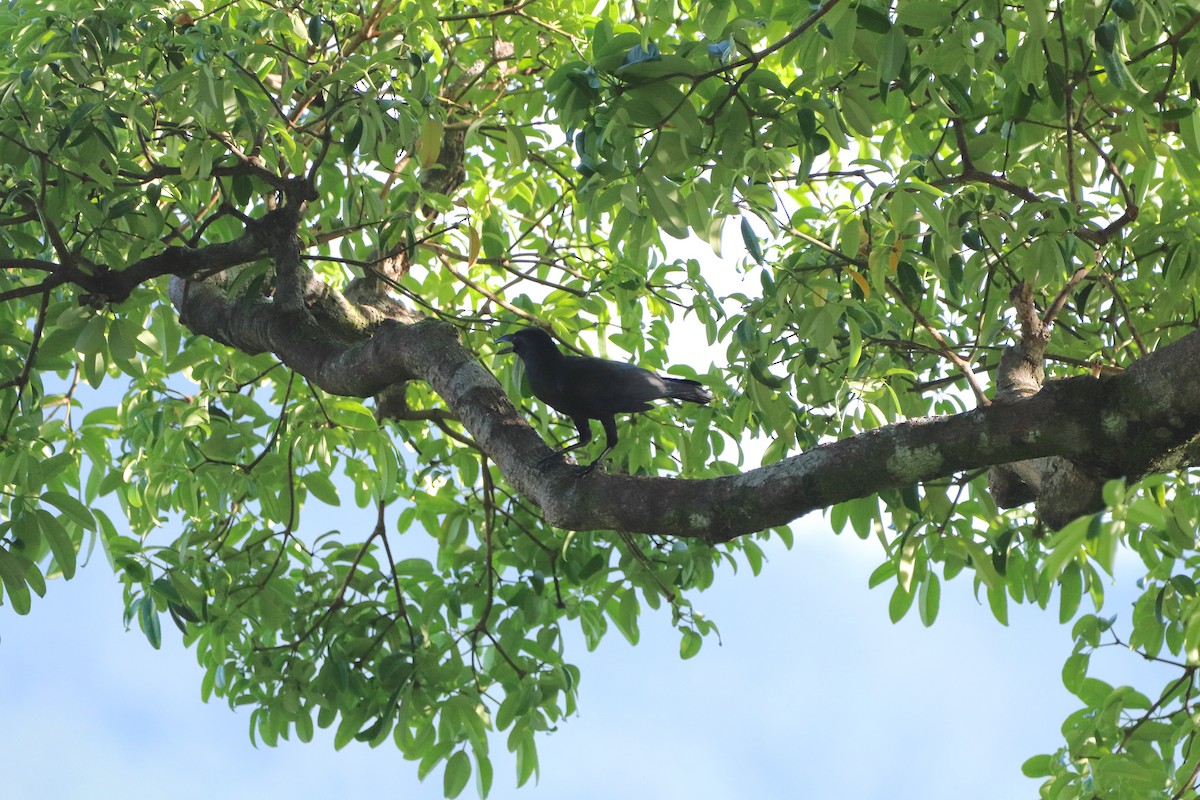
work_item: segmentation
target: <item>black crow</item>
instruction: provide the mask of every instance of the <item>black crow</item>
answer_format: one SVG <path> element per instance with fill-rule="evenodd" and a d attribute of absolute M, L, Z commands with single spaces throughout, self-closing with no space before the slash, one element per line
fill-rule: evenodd
<path fill-rule="evenodd" d="M 515 353 L 522 359 L 532 392 L 539 399 L 574 422 L 580 437 L 579 441 L 558 451 L 543 463 L 588 444 L 592 437 L 589 420 L 595 419 L 601 421 L 606 437 L 606 447 L 597 459 L 581 469 L 581 474 L 587 474 L 613 449 L 618 440 L 614 414 L 645 412 L 653 407 L 649 401 L 668 398 L 708 404 L 713 398 L 702 384 L 693 380 L 663 377 L 635 365 L 592 357 L 564 356 L 546 331 L 538 328 L 525 328 L 498 338 L 497 342 L 512 345 L 499 353 Z"/>

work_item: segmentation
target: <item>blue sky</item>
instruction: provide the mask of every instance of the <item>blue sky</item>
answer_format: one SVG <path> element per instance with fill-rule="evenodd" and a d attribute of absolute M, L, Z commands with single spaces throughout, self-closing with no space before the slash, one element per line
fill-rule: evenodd
<path fill-rule="evenodd" d="M 1021 776 L 1019 766 L 1029 755 L 1057 748 L 1061 720 L 1079 705 L 1060 685 L 1061 664 L 1072 648 L 1068 628 L 1057 623 L 1057 613 L 1012 607 L 1009 628 L 1001 627 L 973 597 L 968 579 L 945 585 L 940 618 L 930 630 L 921 626 L 915 612 L 896 626 L 887 621 L 888 589 L 868 590 L 867 577 L 878 562 L 878 544 L 833 535 L 819 516 L 802 521 L 793 551 L 773 544 L 762 576 L 726 571 L 695 605 L 719 624 L 724 645 L 708 639 L 696 659 L 679 661 L 678 639 L 665 614 L 643 616 L 641 645 L 632 648 L 615 632 L 591 655 L 578 642 L 572 655 L 583 671 L 579 714 L 540 741 L 540 785 L 519 790 L 501 737 L 494 742 L 494 798 L 839 798 L 962 798 L 967 791 L 974 800 L 1036 796 L 1036 783 Z M 373 750 L 356 743 L 338 753 L 320 732 L 314 743 L 253 748 L 247 734 L 248 711 L 199 701 L 200 670 L 171 625 L 164 625 L 164 650 L 154 652 L 138 630 L 124 631 L 119 588 L 100 554 L 70 582 L 55 581 L 27 618 L 0 607 L 0 751 L 5 797 L 19 800 L 68 797 L 179 798 L 274 796 L 322 798 L 380 791 L 412 799 L 441 797 L 441 771 L 419 783 L 414 765 L 386 746 Z M 1136 656 L 1116 654 L 1106 678 L 1120 683 L 1121 672 L 1138 667 Z M 1116 587 L 1110 591 L 1106 612 L 1124 612 L 1129 602 Z"/>

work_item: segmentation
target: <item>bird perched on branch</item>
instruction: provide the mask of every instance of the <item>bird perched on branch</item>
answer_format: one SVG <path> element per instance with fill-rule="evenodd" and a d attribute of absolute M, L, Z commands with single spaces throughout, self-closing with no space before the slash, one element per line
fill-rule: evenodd
<path fill-rule="evenodd" d="M 702 384 L 693 380 L 663 377 L 635 365 L 598 358 L 563 355 L 546 331 L 536 328 L 525 328 L 498 338 L 496 342 L 512 345 L 499 353 L 515 353 L 522 360 L 534 396 L 573 421 L 579 434 L 579 441 L 557 451 L 542 464 L 588 444 L 592 438 L 590 419 L 600 420 L 605 432 L 607 446 L 597 459 L 579 470 L 581 475 L 591 472 L 619 441 L 614 414 L 646 412 L 652 408 L 650 401 L 661 399 L 677 399 L 704 405 L 712 401 L 712 396 Z"/>

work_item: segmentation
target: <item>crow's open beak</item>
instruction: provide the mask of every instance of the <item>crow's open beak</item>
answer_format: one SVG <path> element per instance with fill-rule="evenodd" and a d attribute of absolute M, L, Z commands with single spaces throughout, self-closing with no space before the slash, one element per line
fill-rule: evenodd
<path fill-rule="evenodd" d="M 513 334 L 498 337 L 495 341 L 498 345 L 502 343 L 508 344 L 512 344 L 514 340 Z M 509 346 L 509 347 L 497 351 L 498 354 L 506 354 L 515 352 L 513 347 Z"/>

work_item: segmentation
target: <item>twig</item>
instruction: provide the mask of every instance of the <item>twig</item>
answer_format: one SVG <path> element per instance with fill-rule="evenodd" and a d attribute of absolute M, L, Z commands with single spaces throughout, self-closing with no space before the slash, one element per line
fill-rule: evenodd
<path fill-rule="evenodd" d="M 377 525 L 384 528 L 380 537 L 383 543 L 386 556 L 388 560 L 394 589 L 397 600 L 397 610 L 406 625 L 409 635 L 410 644 L 415 652 L 417 646 L 415 632 L 407 611 L 406 605 L 399 582 L 394 559 L 383 520 L 384 511 L 386 504 L 381 500 L 378 505 L 379 513 Z"/>
<path fill-rule="evenodd" d="M 487 631 L 489 619 L 493 608 L 496 579 L 494 564 L 495 489 L 490 470 L 489 460 L 486 454 L 481 453 L 480 459 L 484 490 L 482 498 L 484 513 L 485 577 L 487 583 L 485 591 L 485 602 L 474 629 L 476 633 Z"/>
<path fill-rule="evenodd" d="M 1050 326 L 1064 306 L 1072 291 L 1091 270 L 1092 266 L 1085 266 L 1078 269 L 1067 282 L 1052 302 L 1043 316 L 1043 326 Z"/>
<path fill-rule="evenodd" d="M 1144 357 L 1148 352 L 1146 346 L 1134 324 L 1129 308 L 1112 278 L 1107 275 L 1101 275 L 1100 281 L 1108 288 L 1114 299 L 1121 308 L 1125 323 L 1138 350 L 1140 355 Z"/>
<path fill-rule="evenodd" d="M 926 319 L 914 305 L 910 303 L 905 295 L 891 279 L 887 277 L 885 284 L 891 293 L 904 305 L 914 318 L 933 338 L 938 343 L 941 353 L 956 366 L 967 380 L 979 406 L 984 407 L 989 406 L 991 402 L 978 382 L 969 363 L 960 356 L 955 351 L 946 340 Z"/>
<path fill-rule="evenodd" d="M 33 369 L 37 354 L 44 331 L 50 295 L 50 291 L 46 290 L 43 295 L 33 333 L 29 352 L 20 373 L 14 378 L 4 384 L 0 384 L 0 389 L 6 389 L 16 385 L 17 393 L 4 428 L 3 435 L 7 436 L 21 402 L 22 395 Z"/>

